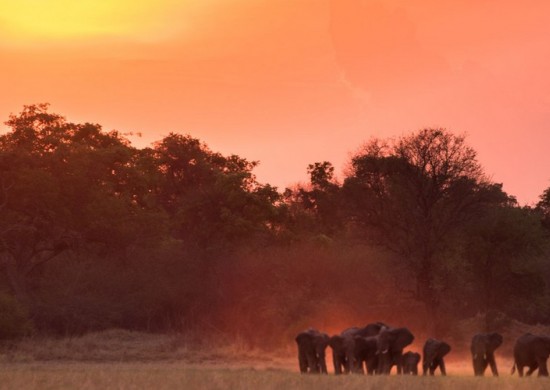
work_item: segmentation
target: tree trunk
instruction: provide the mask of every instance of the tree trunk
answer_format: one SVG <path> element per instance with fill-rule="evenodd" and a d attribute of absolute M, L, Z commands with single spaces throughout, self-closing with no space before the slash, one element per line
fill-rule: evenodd
<path fill-rule="evenodd" d="M 436 291 L 434 291 L 433 284 L 433 270 L 431 257 L 427 256 L 422 261 L 421 266 L 417 275 L 417 299 L 424 303 L 426 312 L 426 330 L 431 337 L 437 337 L 439 332 L 438 333 L 440 319 L 439 318 L 439 298 Z"/>
<path fill-rule="evenodd" d="M 493 312 L 492 304 L 493 300 L 492 295 L 492 267 L 491 254 L 488 254 L 485 259 L 483 273 L 483 292 L 482 290 L 483 299 L 484 323 L 486 333 L 492 331 L 494 317 Z"/>
<path fill-rule="evenodd" d="M 28 291 L 24 276 L 19 271 L 15 260 L 11 254 L 7 252 L 5 252 L 0 255 L 0 264 L 4 269 L 6 275 L 11 289 L 15 297 L 21 305 L 29 306 L 31 302 L 30 295 Z"/>

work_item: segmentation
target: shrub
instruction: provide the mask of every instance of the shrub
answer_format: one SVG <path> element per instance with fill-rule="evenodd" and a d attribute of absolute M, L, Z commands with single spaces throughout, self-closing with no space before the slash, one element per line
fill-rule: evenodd
<path fill-rule="evenodd" d="M 12 296 L 5 293 L 0 293 L 0 340 L 10 340 L 19 338 L 29 334 L 32 330 L 32 325 L 27 312 L 23 306 Z"/>

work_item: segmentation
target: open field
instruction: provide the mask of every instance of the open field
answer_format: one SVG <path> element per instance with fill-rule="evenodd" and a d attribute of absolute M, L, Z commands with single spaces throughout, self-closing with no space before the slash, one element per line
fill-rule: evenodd
<path fill-rule="evenodd" d="M 302 375 L 298 373 L 294 345 L 289 344 L 288 348 L 268 353 L 248 348 L 244 344 L 233 341 L 226 345 L 194 344 L 184 337 L 176 335 L 156 335 L 118 330 L 112 330 L 74 338 L 52 339 L 28 339 L 12 345 L 5 345 L 0 348 L 0 389 L 200 389 L 418 389 L 550 389 L 550 378 L 520 378 L 509 374 L 512 363 L 504 354 L 496 357 L 502 377 L 474 378 L 467 356 L 452 356 L 447 363 L 448 377 L 414 377 L 406 376 L 372 377 L 360 375 Z M 331 367 L 330 350 L 326 358 Z"/>
<path fill-rule="evenodd" d="M 336 376 L 301 375 L 294 371 L 271 369 L 256 369 L 252 367 L 232 368 L 220 366 L 198 365 L 190 365 L 177 363 L 45 363 L 5 364 L 0 371 L 0 389 L 193 389 L 331 389 L 510 389 L 546 389 L 550 387 L 550 380 L 546 378 L 520 378 L 511 376 L 477 378 L 463 375 L 450 375 L 446 377 L 404 377 L 400 376 L 380 377 L 372 377 L 356 375 Z"/>

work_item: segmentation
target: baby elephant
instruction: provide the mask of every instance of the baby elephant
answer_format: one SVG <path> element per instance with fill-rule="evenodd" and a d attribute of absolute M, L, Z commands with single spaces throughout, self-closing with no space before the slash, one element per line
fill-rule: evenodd
<path fill-rule="evenodd" d="M 429 370 L 430 375 L 434 375 L 435 370 L 439 367 L 441 372 L 441 375 L 445 376 L 446 372 L 444 360 L 444 356 L 448 354 L 451 349 L 450 345 L 445 342 L 431 338 L 426 341 L 423 350 L 423 375 L 426 375 L 428 370 Z"/>
<path fill-rule="evenodd" d="M 404 353 L 402 358 L 403 368 L 403 374 L 408 375 L 418 375 L 418 363 L 420 362 L 421 358 L 421 357 L 419 353 L 408 351 L 410 352 Z"/>

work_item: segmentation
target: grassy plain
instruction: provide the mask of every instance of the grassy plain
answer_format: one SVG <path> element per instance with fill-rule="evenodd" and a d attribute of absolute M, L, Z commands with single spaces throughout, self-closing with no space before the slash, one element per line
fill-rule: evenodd
<path fill-rule="evenodd" d="M 501 358 L 499 362 L 502 376 L 498 378 L 487 377 L 479 378 L 472 377 L 469 361 L 456 358 L 448 360 L 448 377 L 412 377 L 406 376 L 372 377 L 357 375 L 337 376 L 331 375 L 300 375 L 297 371 L 297 364 L 292 347 L 268 354 L 257 350 L 252 350 L 237 342 L 226 345 L 193 345 L 185 338 L 175 335 L 153 335 L 115 330 L 73 338 L 37 340 L 28 339 L 16 344 L 3 346 L 0 350 L 0 389 L 53 389 L 201 389 L 302 389 L 306 390 L 341 389 L 412 389 L 550 389 L 550 378 L 520 378 L 510 375 L 511 362 Z"/>
<path fill-rule="evenodd" d="M 0 389 L 174 389 L 224 389 L 301 389 L 305 390 L 342 389 L 412 389 L 536 389 L 549 389 L 550 380 L 546 378 L 522 378 L 507 376 L 478 378 L 462 375 L 450 375 L 446 377 L 406 377 L 402 376 L 374 377 L 356 375 L 338 376 L 330 375 L 321 376 L 301 375 L 295 371 L 270 369 L 257 369 L 253 367 L 231 367 L 160 362 L 156 363 L 50 363 L 20 363 L 4 365 L 0 371 Z"/>

